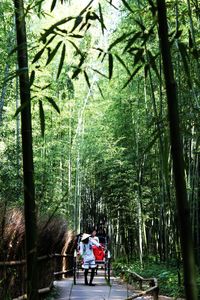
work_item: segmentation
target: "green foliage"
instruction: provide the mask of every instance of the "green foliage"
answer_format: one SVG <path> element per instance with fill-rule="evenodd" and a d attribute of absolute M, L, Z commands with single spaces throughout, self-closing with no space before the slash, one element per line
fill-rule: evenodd
<path fill-rule="evenodd" d="M 64 215 L 73 229 L 79 230 L 77 223 L 81 223 L 81 230 L 86 230 L 92 225 L 102 226 L 109 230 L 113 257 L 124 257 L 123 267 L 132 258 L 156 257 L 158 264 L 144 262 L 144 269 L 140 268 L 141 262 L 133 262 L 133 270 L 146 277 L 154 276 L 159 279 L 164 294 L 178 295 L 177 268 L 167 268 L 162 262 L 177 260 L 180 250 L 176 216 L 175 197 L 173 181 L 165 94 L 156 19 L 157 10 L 154 1 L 122 1 L 118 12 L 110 1 L 102 1 L 95 8 L 94 1 L 89 1 L 86 7 L 80 6 L 80 1 L 70 1 L 72 6 L 60 6 L 61 1 L 50 1 L 50 6 L 45 6 L 45 2 L 40 1 L 40 6 L 33 8 L 29 6 L 27 12 L 28 38 L 32 100 L 31 98 L 33 130 L 36 195 L 39 213 L 55 212 Z M 168 19 L 170 31 L 171 51 L 175 68 L 175 74 L 180 100 L 180 118 L 184 144 L 185 170 L 189 195 L 188 199 L 192 210 L 191 218 L 196 249 L 199 245 L 198 209 L 199 205 L 199 72 L 198 62 L 199 54 L 198 44 L 199 40 L 198 13 L 196 1 L 192 1 L 192 15 L 195 29 L 196 47 L 191 31 L 186 2 L 168 1 Z M 2 117 L 0 144 L 0 197 L 2 202 L 8 199 L 9 205 L 18 202 L 22 206 L 22 173 L 21 150 L 17 142 L 20 136 L 17 126 L 17 119 L 23 107 L 15 106 L 14 99 L 18 99 L 15 62 L 16 56 L 13 28 L 12 9 L 9 1 L 4 1 L 0 9 L 2 20 L 0 27 L 0 37 L 2 41 L 0 61 L 3 70 L 9 65 L 9 85 L 2 71 L 0 75 L 0 84 L 1 92 L 6 85 Z M 112 26 L 110 19 L 114 21 Z M 170 281 L 172 289 L 170 293 Z"/>
<path fill-rule="evenodd" d="M 128 279 L 128 272 L 132 272 L 131 271 L 135 272 L 141 276 L 145 278 L 153 278 L 153 277 L 157 278 L 159 287 L 159 294 L 171 297 L 184 297 L 183 280 L 183 271 L 178 269 L 172 265 L 167 265 L 162 263 L 158 263 L 151 261 L 145 261 L 143 266 L 142 269 L 139 261 L 130 262 L 128 265 L 124 262 L 121 262 L 117 260 L 117 261 L 112 264 L 116 274 L 120 275 L 121 271 L 125 272 L 125 277 L 127 281 Z M 181 284 L 179 284 L 179 275 L 181 279 Z"/>

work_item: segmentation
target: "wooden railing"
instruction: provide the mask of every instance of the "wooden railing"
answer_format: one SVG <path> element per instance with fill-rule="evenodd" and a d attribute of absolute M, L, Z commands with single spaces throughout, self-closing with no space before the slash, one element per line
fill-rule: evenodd
<path fill-rule="evenodd" d="M 25 258 L 24 260 L 16 261 L 6 261 L 0 262 L 0 268 L 3 267 L 22 265 L 24 265 L 26 262 Z M 50 254 L 38 257 L 37 260 L 40 261 L 51 259 L 57 257 L 71 257 L 74 255 L 68 254 L 64 255 L 55 253 L 56 254 Z"/>
<path fill-rule="evenodd" d="M 39 294 L 48 293 L 51 289 L 53 285 L 53 283 L 54 277 L 58 277 L 58 276 L 66 274 L 73 271 L 73 269 L 68 269 L 70 270 L 55 271 L 55 269 L 52 275 L 52 279 L 48 287 L 46 287 L 38 289 L 38 292 Z M 26 262 L 26 260 L 24 259 L 22 260 L 10 261 L 6 261 L 0 262 L 0 269 L 11 268 L 22 266 L 22 267 L 25 266 Z M 46 260 L 51 260 L 57 258 L 62 258 L 73 257 L 73 255 L 69 254 L 64 254 L 66 255 L 61 254 L 53 253 L 55 254 L 50 254 L 42 256 L 41 256 L 37 258 L 38 262 L 43 262 Z M 13 298 L 13 300 L 20 300 L 27 299 L 27 295 L 25 294 L 16 298 Z"/>
<path fill-rule="evenodd" d="M 131 278 L 131 281 L 134 281 L 139 283 L 139 289 L 142 290 L 143 288 L 143 284 L 145 283 L 147 284 L 148 282 L 149 287 L 147 290 L 138 292 L 137 294 L 136 291 L 133 295 L 125 299 L 125 300 L 129 300 L 136 299 L 145 295 L 149 295 L 148 294 L 152 295 L 154 300 L 158 300 L 159 294 L 159 290 L 158 283 L 156 278 L 144 278 L 136 273 L 135 272 L 127 271 L 126 274 L 128 273 L 128 282 Z M 124 275 L 124 272 L 123 273 Z"/>

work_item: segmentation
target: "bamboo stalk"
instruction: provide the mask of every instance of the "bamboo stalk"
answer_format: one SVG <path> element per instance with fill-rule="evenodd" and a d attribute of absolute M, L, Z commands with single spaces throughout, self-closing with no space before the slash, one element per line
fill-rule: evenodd
<path fill-rule="evenodd" d="M 22 141 L 23 167 L 24 195 L 24 205 L 25 227 L 26 234 L 25 237 L 25 241 L 27 277 L 26 286 L 27 298 L 30 300 L 38 300 L 38 289 L 37 287 L 38 283 L 37 254 L 37 220 L 36 211 L 35 194 L 34 171 L 33 155 L 32 136 L 31 106 L 30 83 L 29 77 L 28 60 L 27 38 L 24 8 L 24 0 L 14 0 L 14 4 L 16 28 L 17 52 L 17 58 L 19 70 L 19 77 L 20 93 L 21 105 L 23 108 L 21 111 L 21 119 L 22 127 L 21 125 Z"/>
<path fill-rule="evenodd" d="M 177 94 L 176 85 L 170 50 L 170 46 L 168 36 L 168 31 L 167 16 L 165 0 L 157 0 L 158 18 L 158 30 L 160 41 L 166 89 L 168 106 L 168 115 L 170 131 L 171 145 L 171 150 L 173 162 L 174 180 L 175 180 L 176 200 L 179 220 L 181 245 L 183 258 L 184 276 L 184 282 L 186 295 L 186 299 L 191 300 L 197 300 L 198 296 L 197 290 L 195 266 L 194 251 L 191 230 L 189 205 L 188 207 L 186 186 L 184 172 L 183 147 L 179 124 L 178 98 Z"/>

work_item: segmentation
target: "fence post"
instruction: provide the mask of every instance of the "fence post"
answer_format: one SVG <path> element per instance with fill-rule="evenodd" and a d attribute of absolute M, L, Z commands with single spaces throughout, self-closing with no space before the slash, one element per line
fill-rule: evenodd
<path fill-rule="evenodd" d="M 141 291 L 142 289 L 142 279 L 140 279 L 139 282 L 139 287 Z"/>
<path fill-rule="evenodd" d="M 158 300 L 159 298 L 159 288 L 157 287 L 153 292 L 153 298 L 154 300 Z"/>
<path fill-rule="evenodd" d="M 77 264 L 76 260 L 77 258 L 77 252 L 75 249 L 73 259 L 73 277 L 74 285 L 76 285 L 76 278 Z"/>

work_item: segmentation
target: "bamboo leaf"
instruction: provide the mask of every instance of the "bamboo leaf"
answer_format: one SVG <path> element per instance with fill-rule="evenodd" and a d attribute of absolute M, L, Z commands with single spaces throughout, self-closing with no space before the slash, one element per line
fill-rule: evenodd
<path fill-rule="evenodd" d="M 85 60 L 86 56 L 84 55 L 82 55 L 80 59 L 80 61 L 78 65 L 79 68 L 82 66 Z"/>
<path fill-rule="evenodd" d="M 83 30 L 82 29 L 87 25 L 87 22 L 84 22 L 79 29 L 79 32 Z M 85 33 L 87 30 L 86 28 L 86 30 Z M 90 25 L 89 23 L 88 25 Z"/>
<path fill-rule="evenodd" d="M 33 63 L 34 63 L 39 60 L 43 53 L 45 49 L 45 47 L 41 49 L 35 56 L 32 62 Z"/>
<path fill-rule="evenodd" d="M 144 151 L 143 154 L 148 153 L 153 146 L 155 144 L 159 137 L 159 133 L 157 133 L 150 142 Z"/>
<path fill-rule="evenodd" d="M 44 90 L 50 87 L 51 86 L 51 82 L 50 84 L 48 84 L 41 88 L 43 90 Z"/>
<path fill-rule="evenodd" d="M 141 68 L 143 66 L 138 66 L 132 74 L 126 83 L 123 87 L 122 89 L 123 89 L 131 82 L 133 78 L 138 72 Z"/>
<path fill-rule="evenodd" d="M 48 53 L 48 58 L 46 64 L 47 65 L 50 63 L 56 54 L 58 50 L 62 43 L 62 41 L 59 41 L 58 43 L 52 52 Z"/>
<path fill-rule="evenodd" d="M 77 39 L 83 38 L 83 35 L 73 34 L 67 36 L 70 36 L 68 37 L 79 38 Z"/>
<path fill-rule="evenodd" d="M 93 47 L 93 49 L 98 50 L 98 51 L 103 53 L 104 51 L 104 50 L 98 47 L 98 48 Z"/>
<path fill-rule="evenodd" d="M 109 51 L 115 46 L 119 43 L 120 43 L 132 34 L 132 32 L 128 34 L 125 33 L 123 34 L 118 38 L 109 46 L 108 51 Z"/>
<path fill-rule="evenodd" d="M 88 23 L 85 31 L 85 34 L 91 26 L 90 22 L 89 25 Z"/>
<path fill-rule="evenodd" d="M 133 44 L 137 39 L 141 37 L 141 32 L 139 31 L 140 32 L 136 32 L 133 37 L 129 39 L 127 44 L 123 51 L 124 54 Z"/>
<path fill-rule="evenodd" d="M 137 20 L 134 21 L 139 25 L 139 26 L 143 32 L 147 29 L 146 28 L 141 21 Z"/>
<path fill-rule="evenodd" d="M 111 53 L 108 54 L 109 69 L 109 79 L 113 78 L 112 77 L 113 71 L 113 57 Z"/>
<path fill-rule="evenodd" d="M 103 53 L 104 55 L 104 51 L 100 48 L 92 48 L 94 49 L 98 51 L 99 51 L 98 58 L 99 59 L 102 55 Z"/>
<path fill-rule="evenodd" d="M 90 6 L 92 4 L 93 0 L 91 0 L 85 8 L 80 12 L 80 16 L 83 15 Z"/>
<path fill-rule="evenodd" d="M 69 40 L 66 40 L 71 43 L 76 50 L 78 54 L 82 56 L 83 55 L 81 51 L 73 41 Z"/>
<path fill-rule="evenodd" d="M 102 56 L 101 62 L 103 62 L 105 58 L 107 53 L 103 53 L 103 58 Z"/>
<path fill-rule="evenodd" d="M 76 68 L 76 69 L 73 74 L 71 78 L 73 79 L 77 77 L 81 71 L 81 68 Z"/>
<path fill-rule="evenodd" d="M 61 56 L 59 65 L 58 69 L 57 78 L 58 79 L 60 75 L 64 62 L 66 50 L 66 46 L 64 43 L 63 46 Z"/>
<path fill-rule="evenodd" d="M 99 2 L 99 10 L 100 20 L 102 32 L 104 35 L 104 29 L 106 29 L 106 25 L 105 27 L 102 11 L 101 5 Z"/>
<path fill-rule="evenodd" d="M 115 55 L 115 56 L 117 59 L 125 69 L 127 71 L 128 75 L 132 76 L 131 75 L 131 72 L 130 71 L 122 59 L 116 54 Z"/>
<path fill-rule="evenodd" d="M 134 65 L 135 65 L 141 60 L 143 56 L 144 50 L 143 48 L 140 48 L 135 55 L 134 60 Z"/>
<path fill-rule="evenodd" d="M 83 19 L 83 16 L 82 18 L 79 14 L 79 16 L 77 16 L 75 20 L 74 25 L 71 31 L 72 32 L 80 25 Z"/>
<path fill-rule="evenodd" d="M 97 20 L 100 22 L 100 19 L 98 15 L 94 12 L 93 12 L 89 15 L 88 19 L 90 20 L 94 20 L 92 21 Z"/>
<path fill-rule="evenodd" d="M 142 46 L 144 46 L 150 37 L 154 32 L 154 29 L 155 25 L 154 25 L 149 29 L 150 30 L 146 33 L 147 32 L 143 33 L 142 37 L 143 41 L 141 45 Z"/>
<path fill-rule="evenodd" d="M 41 100 L 39 100 L 39 113 L 40 119 L 41 133 L 42 137 L 44 137 L 45 127 L 45 117 L 44 112 L 43 105 Z"/>
<path fill-rule="evenodd" d="M 58 28 L 60 27 L 56 27 L 56 30 L 64 34 L 65 35 L 69 34 L 68 33 L 68 31 L 64 29 Z"/>
<path fill-rule="evenodd" d="M 52 97 L 45 96 L 45 97 L 48 101 L 59 114 L 60 114 L 60 110 L 56 103 Z"/>
<path fill-rule="evenodd" d="M 122 0 L 123 3 L 126 8 L 132 13 L 134 13 L 134 12 L 131 8 L 127 2 L 128 1 Z"/>
<path fill-rule="evenodd" d="M 85 24 L 84 22 L 85 25 L 88 24 L 89 19 L 90 21 L 91 11 L 88 11 L 85 18 Z M 82 28 L 82 27 L 81 26 L 81 28 Z"/>
<path fill-rule="evenodd" d="M 31 73 L 30 78 L 30 85 L 31 87 L 35 79 L 35 73 L 34 69 Z"/>
<path fill-rule="evenodd" d="M 45 31 L 41 36 L 40 40 L 44 43 L 46 43 L 46 41 L 47 37 L 51 34 L 53 34 L 55 29 L 59 27 L 58 26 L 62 25 L 72 20 L 73 19 L 75 18 L 73 17 L 66 17 L 68 18 L 64 18 L 54 24 L 47 29 L 45 29 Z"/>
<path fill-rule="evenodd" d="M 25 101 L 21 106 L 17 108 L 15 113 L 14 116 L 15 117 L 21 112 L 22 112 L 23 109 L 27 107 L 30 102 L 31 101 Z"/>
<path fill-rule="evenodd" d="M 97 86 L 103 99 L 105 100 L 105 98 L 103 94 L 102 90 L 99 84 L 97 82 Z"/>
<path fill-rule="evenodd" d="M 47 42 L 46 45 L 46 47 L 55 39 L 56 35 L 55 33 Z"/>
<path fill-rule="evenodd" d="M 86 71 L 84 71 L 84 76 L 86 81 L 89 88 L 91 87 L 88 75 Z"/>
<path fill-rule="evenodd" d="M 110 1 L 106 0 L 106 2 L 108 2 L 111 6 L 117 10 L 119 10 L 112 2 L 112 0 L 108 0 Z"/>
<path fill-rule="evenodd" d="M 159 54 L 158 54 L 154 56 L 152 54 L 150 50 L 148 50 L 147 54 L 148 52 L 149 63 L 152 68 L 155 72 L 159 80 L 161 80 L 159 72 L 156 65 L 156 58 L 157 58 Z"/>
<path fill-rule="evenodd" d="M 180 42 L 179 41 L 178 46 L 181 56 L 183 63 L 184 68 L 187 79 L 188 85 L 191 90 L 192 86 L 192 81 L 190 75 L 190 71 L 187 59 L 188 59 L 188 53 L 187 55 L 186 45 L 184 43 Z"/>
<path fill-rule="evenodd" d="M 54 10 L 57 0 L 53 0 L 52 2 L 50 11 L 52 12 Z"/>
<path fill-rule="evenodd" d="M 99 71 L 100 70 L 94 69 L 92 68 L 93 71 L 106 78 L 107 79 L 109 78 L 104 74 Z"/>
<path fill-rule="evenodd" d="M 103 52 L 100 52 L 99 50 L 98 59 L 102 56 Z"/>

